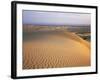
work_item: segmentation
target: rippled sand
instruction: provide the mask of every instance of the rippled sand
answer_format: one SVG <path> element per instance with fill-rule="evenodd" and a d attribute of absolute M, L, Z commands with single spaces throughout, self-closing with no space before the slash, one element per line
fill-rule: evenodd
<path fill-rule="evenodd" d="M 86 66 L 90 66 L 90 43 L 84 40 L 75 34 L 70 32 L 62 31 L 39 31 L 41 32 L 37 31 L 39 32 L 34 32 L 26 35 L 24 36 L 23 45 L 23 69 L 31 69 L 48 68 L 52 68 L 69 67 Z"/>

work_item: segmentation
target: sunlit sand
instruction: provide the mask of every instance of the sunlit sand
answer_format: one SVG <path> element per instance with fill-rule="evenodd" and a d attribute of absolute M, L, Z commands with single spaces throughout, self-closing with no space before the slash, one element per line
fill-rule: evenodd
<path fill-rule="evenodd" d="M 28 34 L 25 38 L 24 36 L 23 47 L 23 69 L 32 69 L 49 68 L 54 68 L 71 67 L 77 67 L 90 66 L 90 43 L 84 40 L 75 34 L 67 31 L 61 30 L 62 31 L 58 30 L 59 31 L 39 31 Z"/>

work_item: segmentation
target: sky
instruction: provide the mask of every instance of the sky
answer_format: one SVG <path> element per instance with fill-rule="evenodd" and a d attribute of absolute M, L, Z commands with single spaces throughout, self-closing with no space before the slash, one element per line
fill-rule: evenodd
<path fill-rule="evenodd" d="M 62 12 L 55 12 L 45 11 L 41 11 L 27 10 L 23 10 L 22 16 L 22 20 L 23 24 L 27 24 L 40 25 L 65 25 L 80 26 L 89 26 L 91 23 L 91 14 L 87 13 L 76 13 Z"/>

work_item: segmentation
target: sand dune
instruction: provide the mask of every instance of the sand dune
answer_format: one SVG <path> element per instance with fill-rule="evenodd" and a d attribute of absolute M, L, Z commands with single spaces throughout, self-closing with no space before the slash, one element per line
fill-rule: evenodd
<path fill-rule="evenodd" d="M 47 68 L 52 68 L 69 67 L 86 66 L 90 66 L 90 43 L 84 40 L 75 34 L 74 34 L 70 32 L 62 31 L 45 31 L 41 32 L 36 32 L 30 33 L 30 34 L 26 36 L 24 36 L 23 47 L 23 69 L 30 69 Z M 27 37 L 27 36 L 28 36 L 28 40 Z M 36 35 L 33 35 L 34 34 Z"/>

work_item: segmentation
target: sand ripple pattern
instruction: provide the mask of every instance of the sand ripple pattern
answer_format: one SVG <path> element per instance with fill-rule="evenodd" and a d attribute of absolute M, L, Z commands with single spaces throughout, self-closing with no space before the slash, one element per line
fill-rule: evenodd
<path fill-rule="evenodd" d="M 23 48 L 23 69 L 33 69 L 48 68 L 52 68 L 69 67 L 86 66 L 90 66 L 90 44 L 82 39 L 78 36 L 75 34 L 69 33 L 71 32 L 58 31 L 56 32 L 40 32 L 40 35 L 39 32 L 35 33 L 35 34 L 38 37 L 34 37 L 34 34 L 33 36 L 34 32 L 29 34 L 28 39 L 30 40 L 25 40 L 26 35 L 25 37 L 24 35 Z"/>

